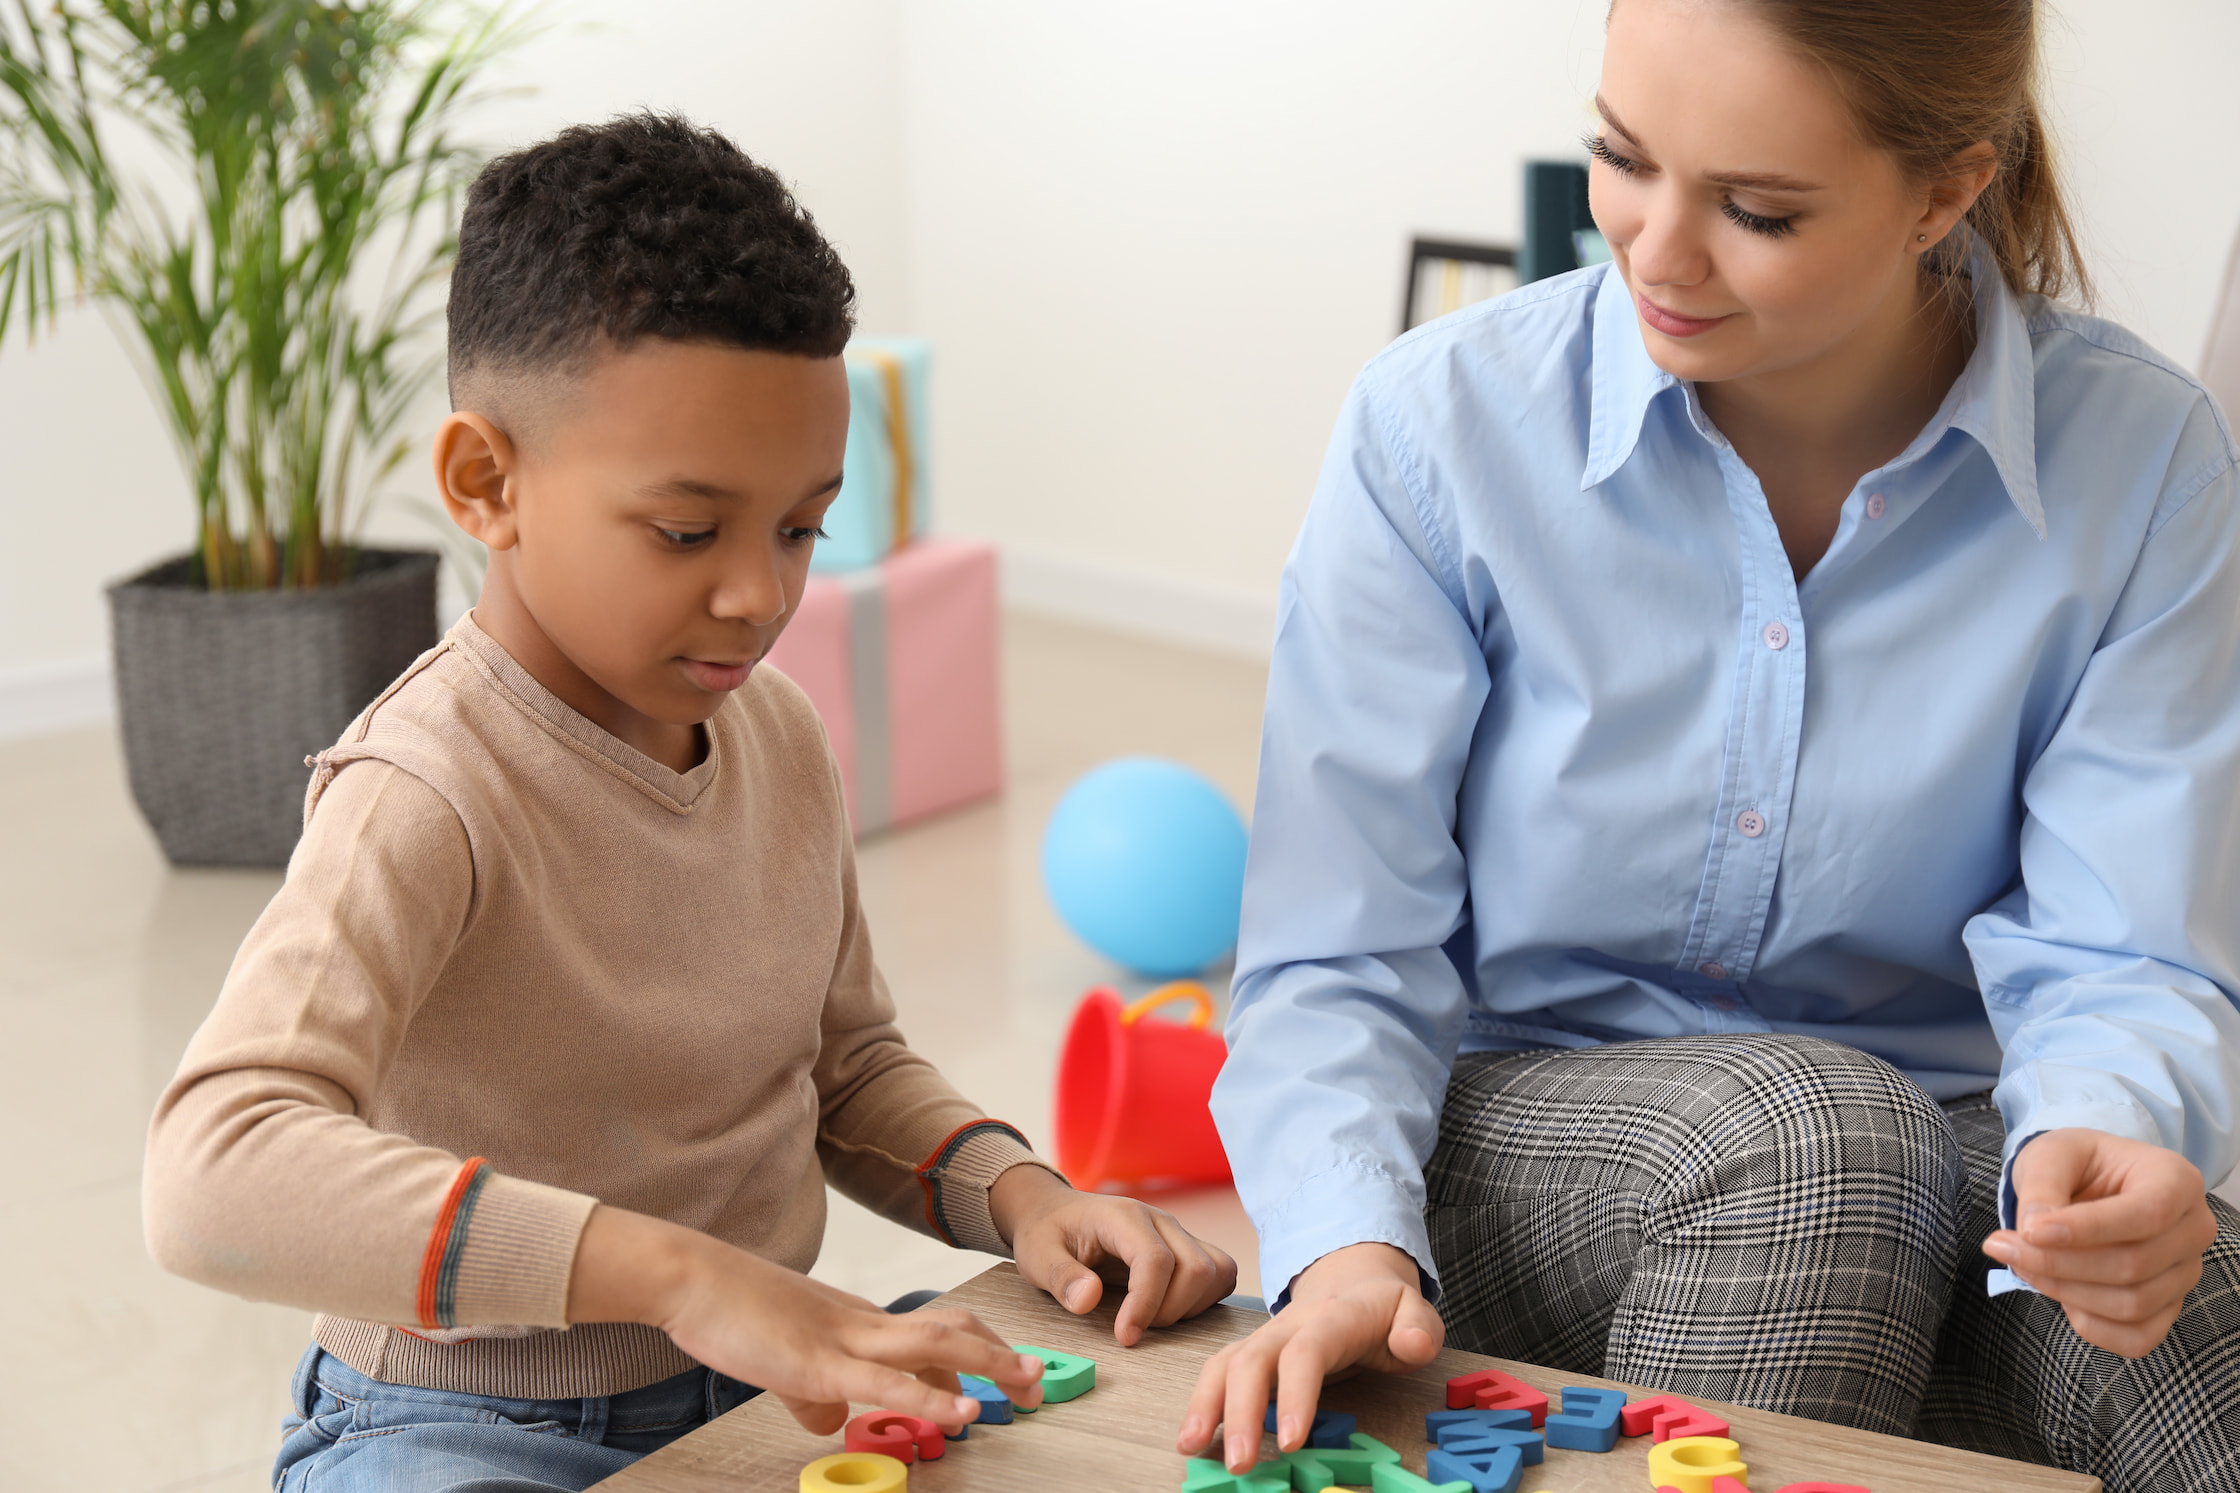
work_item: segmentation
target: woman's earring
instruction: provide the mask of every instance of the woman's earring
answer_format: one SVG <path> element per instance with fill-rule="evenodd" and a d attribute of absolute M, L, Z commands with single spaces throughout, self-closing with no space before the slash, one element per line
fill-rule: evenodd
<path fill-rule="evenodd" d="M 1917 234 L 1917 242 L 1927 242 L 1927 236 L 1924 232 L 1923 234 Z"/>

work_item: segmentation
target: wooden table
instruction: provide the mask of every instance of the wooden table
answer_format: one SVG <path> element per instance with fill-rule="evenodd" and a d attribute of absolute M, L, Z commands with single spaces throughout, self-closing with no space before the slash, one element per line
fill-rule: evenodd
<path fill-rule="evenodd" d="M 1010 1342 L 1057 1349 L 1097 1360 L 1097 1387 L 1087 1395 L 996 1426 L 977 1427 L 939 1459 L 910 1468 L 911 1493 L 1176 1493 L 1186 1462 L 1172 1447 L 1190 1386 L 1208 1354 L 1266 1320 L 1260 1313 L 1221 1306 L 1124 1351 L 1110 1335 L 1117 1292 L 1088 1317 L 1073 1318 L 1004 1263 L 942 1297 L 940 1304 L 969 1308 Z M 1706 1400 L 1698 1402 L 1729 1420 L 1758 1493 L 1809 1479 L 1853 1483 L 1880 1493 L 2099 1493 L 2095 1478 Z M 598 1486 L 610 1493 L 797 1493 L 800 1467 L 843 1448 L 840 1436 L 815 1437 L 800 1428 L 773 1397 L 758 1398 Z M 1410 1471 L 1424 1470 L 1423 1413 L 1444 1407 L 1444 1380 L 1479 1368 L 1500 1367 L 1552 1395 L 1564 1384 L 1630 1387 L 1454 1350 L 1409 1377 L 1365 1375 L 1327 1387 L 1322 1407 L 1356 1414 L 1360 1430 L 1398 1449 Z M 1647 1493 L 1646 1438 L 1621 1441 L 1609 1455 L 1549 1449 L 1541 1466 L 1527 1468 L 1519 1493 Z"/>

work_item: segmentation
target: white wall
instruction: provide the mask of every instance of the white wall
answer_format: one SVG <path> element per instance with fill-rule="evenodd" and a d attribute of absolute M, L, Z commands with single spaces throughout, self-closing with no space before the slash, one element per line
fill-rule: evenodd
<path fill-rule="evenodd" d="M 1410 232 L 1512 238 L 1523 158 L 1574 152 L 1594 80 L 1604 0 L 1398 0 L 1375 8 L 1323 0 L 1142 0 L 1125 8 L 1007 0 L 633 0 L 577 0 L 507 75 L 537 91 L 492 107 L 482 135 L 502 146 L 639 103 L 680 108 L 721 126 L 792 179 L 858 273 L 867 330 L 925 332 L 940 345 L 935 437 L 940 522 L 1004 542 L 1026 599 L 1235 646 L 1265 637 L 1277 577 L 1346 382 L 1392 332 Z M 2240 176 L 2221 163 L 2240 130 L 2240 8 L 2225 0 L 2061 0 L 2047 37 L 2055 114 L 2106 309 L 2186 364 L 2197 360 L 2225 251 L 2240 223 Z M 89 315 L 37 350 L 0 349 L 0 725 L 15 694 L 104 654 L 99 583 L 188 543 L 189 507 L 160 430 L 105 330 Z M 392 514 L 380 531 L 417 538 L 420 521 Z M 416 467 L 398 485 L 424 493 Z"/>
<path fill-rule="evenodd" d="M 784 174 L 842 249 L 859 283 L 867 320 L 900 326 L 909 320 L 904 259 L 900 42 L 897 0 L 577 0 L 548 9 L 548 29 L 491 78 L 495 88 L 527 91 L 497 98 L 480 114 L 478 136 L 495 149 L 528 142 L 568 123 L 642 106 L 677 108 L 728 131 L 743 147 Z M 84 312 L 28 351 L 15 335 L 0 350 L 0 734 L 78 723 L 105 708 L 107 635 L 101 584 L 192 544 L 192 504 L 167 439 L 127 360 L 97 316 Z M 393 506 L 374 521 L 370 533 L 421 545 L 432 542 L 427 521 Z M 390 487 L 424 500 L 433 496 L 417 462 L 398 472 Z M 444 406 L 430 399 L 423 422 L 430 429 Z"/>
<path fill-rule="evenodd" d="M 1520 162 L 1534 155 L 1574 156 L 1588 117 L 1606 0 L 1405 0 L 1374 7 L 1323 0 L 1147 0 L 1125 7 L 1052 6 L 1039 0 L 951 0 L 906 11 L 912 307 L 943 353 L 938 460 L 944 521 L 1024 548 L 1060 590 L 1194 616 L 1271 615 L 1276 578 L 1311 487 L 1329 425 L 1351 375 L 1394 331 L 1406 240 L 1415 231 L 1514 239 L 1521 210 Z M 2228 245 L 2240 223 L 2240 176 L 2222 163 L 2240 132 L 2240 7 L 2227 0 L 2057 0 L 2047 43 L 2052 102 L 2104 308 L 2189 367 L 2198 360 Z M 1079 571 L 1099 565 L 1138 573 L 1135 585 L 1083 587 Z"/>

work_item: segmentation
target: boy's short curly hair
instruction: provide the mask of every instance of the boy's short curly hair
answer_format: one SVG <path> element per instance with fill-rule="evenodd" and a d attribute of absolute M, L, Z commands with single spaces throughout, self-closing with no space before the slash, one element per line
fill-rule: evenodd
<path fill-rule="evenodd" d="M 470 185 L 462 218 L 447 314 L 450 391 L 453 404 L 496 396 L 483 382 L 571 372 L 603 342 L 622 348 L 648 336 L 818 357 L 838 356 L 853 328 L 855 292 L 849 271 L 781 180 L 719 133 L 672 114 L 642 112 L 578 127 L 491 161 Z"/>

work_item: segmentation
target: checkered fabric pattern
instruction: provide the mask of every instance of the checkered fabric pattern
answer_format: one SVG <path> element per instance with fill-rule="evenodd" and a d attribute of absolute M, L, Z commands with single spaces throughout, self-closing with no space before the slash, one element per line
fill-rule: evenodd
<path fill-rule="evenodd" d="M 1621 1380 L 2071 1468 L 2101 1476 L 2110 1493 L 2240 1489 L 2240 1216 L 2213 1197 L 2221 1227 L 2203 1280 L 2167 1344 L 2143 1361 L 2127 1361 L 2078 1340 L 2057 1305 L 2028 1292 L 1985 1298 L 1979 1240 L 1992 1230 L 2003 1128 L 1987 1094 L 1940 1105 L 1882 1061 L 1836 1043 L 1774 1034 L 1678 1038 L 1569 1050 L 1464 1057 L 1456 1064 L 1428 1177 L 1427 1215 L 1453 1346 Z"/>

